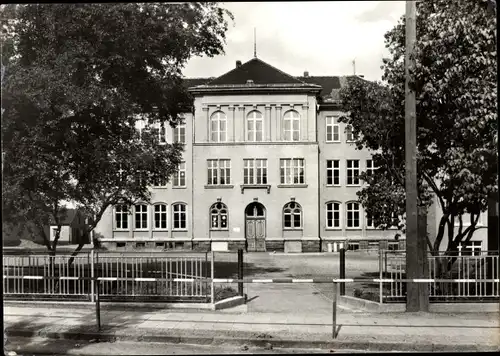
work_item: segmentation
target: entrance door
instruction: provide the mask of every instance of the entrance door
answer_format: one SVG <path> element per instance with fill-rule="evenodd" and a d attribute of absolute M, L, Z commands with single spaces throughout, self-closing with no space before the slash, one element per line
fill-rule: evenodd
<path fill-rule="evenodd" d="M 259 251 L 266 251 L 265 245 L 266 227 L 266 218 L 265 216 L 266 212 L 264 206 L 259 203 L 255 202 L 250 204 L 249 204 L 245 210 L 245 226 L 246 246 L 248 252 Z"/>

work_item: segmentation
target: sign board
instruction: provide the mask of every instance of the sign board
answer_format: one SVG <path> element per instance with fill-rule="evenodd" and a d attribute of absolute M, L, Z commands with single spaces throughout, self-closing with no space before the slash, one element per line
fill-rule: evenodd
<path fill-rule="evenodd" d="M 212 242 L 212 243 L 211 247 L 212 251 L 228 251 L 228 242 Z"/>

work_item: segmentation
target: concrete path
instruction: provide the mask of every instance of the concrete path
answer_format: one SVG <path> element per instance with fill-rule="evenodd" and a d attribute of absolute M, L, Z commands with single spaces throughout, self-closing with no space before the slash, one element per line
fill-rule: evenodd
<path fill-rule="evenodd" d="M 10 306 L 6 304 L 4 308 L 4 324 L 8 336 L 95 339 L 106 341 L 118 339 L 157 342 L 179 342 L 195 344 L 213 344 L 222 343 L 256 345 L 271 343 L 274 347 L 333 348 L 372 350 L 427 351 L 485 351 L 500 350 L 500 326 L 498 313 L 433 314 L 429 313 L 349 313 L 340 311 L 337 316 L 337 339 L 332 339 L 332 313 L 299 312 L 293 313 L 219 313 L 211 311 L 187 312 L 169 310 L 135 309 L 116 310 L 103 308 L 101 316 L 102 330 L 98 333 L 93 308 L 41 307 L 28 307 Z"/>

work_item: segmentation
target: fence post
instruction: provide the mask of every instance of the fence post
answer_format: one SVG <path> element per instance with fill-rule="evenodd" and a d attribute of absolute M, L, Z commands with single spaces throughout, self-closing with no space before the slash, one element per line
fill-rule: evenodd
<path fill-rule="evenodd" d="M 243 275 L 243 251 L 244 250 L 240 249 L 238 251 L 238 279 L 240 280 L 244 278 Z M 244 288 L 243 283 L 244 282 L 240 281 L 238 283 L 238 292 L 239 296 L 244 296 Z"/>
<path fill-rule="evenodd" d="M 214 252 L 212 249 L 211 254 L 211 303 L 214 304 L 215 302 L 215 293 L 214 274 Z"/>
<path fill-rule="evenodd" d="M 96 292 L 95 296 L 96 310 L 96 319 L 98 331 L 102 330 L 101 329 L 100 310 L 100 302 L 99 293 L 100 282 L 98 279 L 99 273 L 96 273 L 96 277 L 91 279 L 96 281 L 95 287 Z M 98 254 L 97 257 L 97 262 L 98 260 Z"/>
<path fill-rule="evenodd" d="M 337 310 L 337 284 L 335 281 L 333 284 L 333 289 L 332 308 L 332 335 L 333 339 L 335 339 L 337 335 L 336 328 L 337 330 L 336 324 L 337 324 L 336 320 Z"/>
<path fill-rule="evenodd" d="M 345 279 L 345 250 L 343 246 L 342 247 L 340 250 L 340 279 Z M 345 283 L 341 283 L 340 286 L 340 295 L 343 296 L 345 295 Z"/>
<path fill-rule="evenodd" d="M 383 304 L 383 284 L 381 280 L 383 277 L 383 249 L 382 251 L 380 244 L 379 246 L 379 280 L 380 278 L 379 287 L 379 303 Z"/>
<path fill-rule="evenodd" d="M 91 290 L 90 292 L 91 302 L 94 302 L 95 296 L 95 282 L 94 277 L 95 273 L 94 271 L 95 267 L 94 260 L 95 256 L 94 255 L 94 250 L 93 248 L 90 252 L 90 266 L 91 280 L 91 284 L 90 286 Z"/>

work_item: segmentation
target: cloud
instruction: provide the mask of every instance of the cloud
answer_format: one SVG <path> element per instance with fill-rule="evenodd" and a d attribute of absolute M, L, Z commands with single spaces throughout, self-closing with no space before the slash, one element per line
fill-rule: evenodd
<path fill-rule="evenodd" d="M 404 2 L 374 2 L 368 1 L 352 2 L 284 2 L 228 3 L 222 5 L 232 12 L 235 18 L 235 26 L 228 29 L 227 36 L 226 55 L 212 58 L 192 58 L 185 68 L 184 74 L 189 77 L 202 77 L 219 76 L 234 68 L 236 60 L 247 61 L 253 58 L 254 26 L 257 30 L 257 53 L 258 57 L 288 74 L 297 76 L 308 70 L 311 75 L 347 75 L 353 73 L 352 59 L 356 58 L 356 73 L 365 75 L 366 79 L 375 80 L 380 79 L 382 73 L 380 67 L 385 50 L 384 43 L 384 34 L 397 23 L 398 14 L 404 12 Z M 377 11 L 382 12 L 378 22 L 375 18 Z"/>

